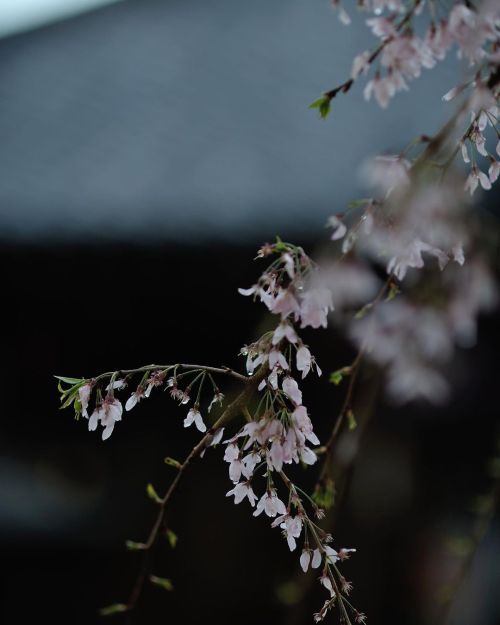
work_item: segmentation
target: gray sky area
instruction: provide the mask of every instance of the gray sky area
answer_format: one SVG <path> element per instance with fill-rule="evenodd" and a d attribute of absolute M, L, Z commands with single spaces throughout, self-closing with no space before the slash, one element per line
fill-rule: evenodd
<path fill-rule="evenodd" d="M 27 30 L 78 14 L 119 0 L 0 0 L 0 37 Z"/>
<path fill-rule="evenodd" d="M 190 239 L 271 236 L 276 233 L 317 232 L 321 236 L 326 216 L 344 209 L 347 202 L 363 192 L 356 174 L 361 161 L 370 154 L 398 149 L 417 134 L 434 132 L 452 105 L 441 102 L 440 95 L 456 84 L 458 68 L 454 59 L 427 73 L 384 111 L 362 99 L 362 84 L 335 101 L 332 116 L 324 123 L 307 105 L 323 91 L 345 79 L 350 71 L 352 57 L 373 42 L 353 7 L 353 25 L 341 26 L 327 0 L 211 0 L 129 0 L 0 41 L 0 234 L 4 237 L 87 237 Z"/>

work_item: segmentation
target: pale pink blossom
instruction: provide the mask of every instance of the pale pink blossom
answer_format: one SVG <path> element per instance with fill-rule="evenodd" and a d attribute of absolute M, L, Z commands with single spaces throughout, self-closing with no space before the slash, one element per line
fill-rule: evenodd
<path fill-rule="evenodd" d="M 240 459 L 240 451 L 238 446 L 234 443 L 230 443 L 226 448 L 224 456 L 224 461 L 229 462 L 229 476 L 231 480 L 235 483 L 239 482 L 242 472 L 243 465 Z"/>
<path fill-rule="evenodd" d="M 307 465 L 312 465 L 316 463 L 317 459 L 317 455 L 309 448 L 305 446 L 300 450 L 300 457 L 302 462 Z"/>
<path fill-rule="evenodd" d="M 211 411 L 214 405 L 219 404 L 221 407 L 223 402 L 224 396 L 220 391 L 217 391 L 214 395 L 208 407 L 208 413 L 210 414 Z"/>
<path fill-rule="evenodd" d="M 366 20 L 366 24 L 370 27 L 372 31 L 375 36 L 380 37 L 384 39 L 390 37 L 396 36 L 397 34 L 393 21 L 388 19 L 384 17 L 374 17 Z"/>
<path fill-rule="evenodd" d="M 330 593 L 331 597 L 335 597 L 335 592 L 330 578 L 328 574 L 329 573 L 324 573 L 320 578 L 320 582 Z"/>
<path fill-rule="evenodd" d="M 406 250 L 399 255 L 391 258 L 387 266 L 387 274 L 393 273 L 399 280 L 403 280 L 409 268 L 421 268 L 425 265 L 422 257 L 422 253 L 427 253 L 434 256 L 438 259 L 439 266 L 441 270 L 445 267 L 449 259 L 445 252 L 426 243 L 416 238 L 407 248 Z"/>
<path fill-rule="evenodd" d="M 327 227 L 332 228 L 331 240 L 338 240 L 344 237 L 347 231 L 347 228 L 343 222 L 336 216 L 330 216 L 327 222 Z"/>
<path fill-rule="evenodd" d="M 301 301 L 300 309 L 301 329 L 309 326 L 315 329 L 322 327 L 326 328 L 328 323 L 327 319 L 329 310 L 333 308 L 331 298 L 331 294 L 326 288 L 313 288 L 306 291 L 303 295 Z"/>
<path fill-rule="evenodd" d="M 500 161 L 493 159 L 490 165 L 488 172 L 490 182 L 493 183 L 498 179 L 500 172 Z"/>
<path fill-rule="evenodd" d="M 81 404 L 82 414 L 85 418 L 88 418 L 88 412 L 87 410 L 91 393 L 92 387 L 90 384 L 83 384 L 78 390 L 79 400 Z"/>
<path fill-rule="evenodd" d="M 330 564 L 334 564 L 340 559 L 339 556 L 338 552 L 332 548 L 328 546 L 325 546 L 325 561 Z"/>
<path fill-rule="evenodd" d="M 368 183 L 388 193 L 396 188 L 406 187 L 409 182 L 409 177 L 408 172 L 410 168 L 410 164 L 408 160 L 400 157 L 399 155 L 379 155 L 369 161 L 363 169 L 368 181 Z"/>
<path fill-rule="evenodd" d="M 317 547 L 313 552 L 311 564 L 311 567 L 315 569 L 320 567 L 322 560 L 321 552 Z"/>
<path fill-rule="evenodd" d="M 286 515 L 286 505 L 278 497 L 275 489 L 270 489 L 264 494 L 258 502 L 256 509 L 253 514 L 253 516 L 259 516 L 264 511 L 267 516 L 271 517 L 275 517 L 278 515 Z"/>
<path fill-rule="evenodd" d="M 461 88 L 456 86 L 451 89 L 442 96 L 442 100 L 447 102 L 451 100 L 457 96 L 462 90 Z"/>
<path fill-rule="evenodd" d="M 298 338 L 296 333 L 292 325 L 288 321 L 283 321 L 278 325 L 273 334 L 272 343 L 274 346 L 281 342 L 282 339 L 285 338 L 292 344 L 297 342 Z"/>
<path fill-rule="evenodd" d="M 395 79 L 392 77 L 387 77 L 381 78 L 377 72 L 374 79 L 368 81 L 364 89 L 363 94 L 365 101 L 370 101 L 372 94 L 382 108 L 386 109 L 390 101 L 397 91 Z M 404 85 L 404 81 L 400 84 Z"/>
<path fill-rule="evenodd" d="M 282 470 L 284 459 L 284 450 L 282 445 L 279 439 L 274 439 L 271 445 L 269 453 L 267 457 L 268 465 L 271 469 L 278 471 L 278 472 Z"/>
<path fill-rule="evenodd" d="M 285 513 L 285 516 L 281 517 L 274 522 L 272 526 L 276 525 L 277 521 L 281 521 L 279 525 L 282 530 L 285 537 L 286 537 L 287 541 L 290 551 L 294 551 L 296 547 L 296 539 L 300 537 L 302 529 L 302 519 L 299 514 L 293 517 Z"/>
<path fill-rule="evenodd" d="M 467 179 L 464 187 L 465 191 L 469 191 L 472 196 L 480 183 L 484 190 L 491 190 L 491 184 L 490 180 L 487 175 L 476 167 L 473 167 Z"/>
<path fill-rule="evenodd" d="M 221 427 L 216 430 L 213 435 L 210 441 L 209 446 L 215 446 L 219 444 L 222 439 L 224 431 L 224 427 Z"/>
<path fill-rule="evenodd" d="M 308 571 L 311 559 L 311 550 L 309 549 L 304 549 L 301 554 L 300 559 L 300 565 L 304 573 Z"/>
<path fill-rule="evenodd" d="M 297 300 L 293 294 L 288 289 L 286 290 L 280 288 L 277 295 L 270 303 L 268 307 L 273 314 L 281 314 L 281 318 L 284 319 L 290 315 L 290 314 L 298 312 L 300 308 Z"/>
<path fill-rule="evenodd" d="M 132 410 L 144 395 L 143 389 L 140 386 L 138 389 L 131 394 L 127 401 L 125 405 L 125 410 L 128 411 Z"/>
<path fill-rule="evenodd" d="M 351 77 L 354 81 L 362 72 L 366 73 L 368 69 L 369 65 L 369 60 L 371 55 L 370 51 L 365 51 L 355 57 L 353 61 L 351 73 Z"/>
<path fill-rule="evenodd" d="M 226 496 L 234 496 L 234 503 L 237 504 L 241 503 L 246 496 L 253 508 L 257 499 L 257 498 L 252 489 L 249 482 L 240 482 L 232 489 L 226 493 Z"/>
<path fill-rule="evenodd" d="M 386 8 L 391 12 L 403 12 L 405 8 L 404 3 L 400 0 L 372 0 L 372 9 L 375 14 L 380 15 Z"/>
<path fill-rule="evenodd" d="M 270 369 L 274 369 L 275 367 L 279 367 L 283 370 L 287 370 L 289 367 L 288 363 L 284 355 L 277 349 L 272 349 L 269 353 L 268 360 Z"/>
<path fill-rule="evenodd" d="M 243 475 L 249 480 L 252 476 L 256 466 L 257 466 L 261 459 L 260 454 L 253 452 L 248 454 L 242 458 L 242 465 L 243 463 L 242 471 Z"/>
<path fill-rule="evenodd" d="M 293 279 L 295 276 L 295 267 L 294 260 L 290 254 L 288 253 L 284 253 L 281 257 L 281 261 L 282 261 L 285 267 L 285 269 L 290 279 L 294 280 Z"/>
<path fill-rule="evenodd" d="M 115 422 L 121 420 L 123 409 L 120 401 L 112 397 L 108 396 L 99 407 L 95 409 L 90 418 L 88 426 L 89 430 L 93 431 L 97 428 L 99 421 L 104 428 L 102 435 L 102 440 L 105 440 L 111 436 L 114 428 Z"/>
<path fill-rule="evenodd" d="M 311 369 L 312 361 L 312 357 L 310 352 L 308 348 L 303 344 L 297 351 L 296 356 L 296 364 L 297 370 L 302 371 L 302 380 L 306 377 Z"/>
<path fill-rule="evenodd" d="M 464 141 L 460 141 L 460 145 L 462 157 L 464 161 L 466 164 L 470 163 L 470 159 L 468 154 L 467 147 Z"/>
<path fill-rule="evenodd" d="M 300 405 L 295 408 L 295 409 L 291 416 L 292 421 L 294 425 L 304 436 L 308 441 L 314 445 L 319 445 L 320 442 L 316 435 L 313 431 L 312 423 L 307 413 L 307 410 L 304 406 Z"/>
<path fill-rule="evenodd" d="M 202 416 L 198 409 L 196 407 L 190 409 L 187 416 L 184 420 L 184 427 L 189 427 L 194 423 L 197 429 L 202 433 L 206 432 L 206 426 L 203 421 Z"/>
<path fill-rule="evenodd" d="M 112 387 L 113 390 L 121 390 L 126 387 L 126 381 L 122 379 L 118 379 L 113 382 Z M 109 391 L 111 388 L 111 384 L 109 383 L 105 388 L 106 391 Z"/>
<path fill-rule="evenodd" d="M 259 391 L 263 390 L 267 385 L 270 385 L 272 389 L 277 390 L 279 386 L 278 379 L 278 372 L 277 368 L 273 368 L 267 379 L 264 379 L 259 383 L 258 388 Z"/>
<path fill-rule="evenodd" d="M 351 19 L 350 17 L 343 7 L 338 8 L 338 18 L 341 23 L 345 25 L 349 25 L 351 23 Z"/>
<path fill-rule="evenodd" d="M 282 389 L 285 394 L 290 398 L 295 405 L 302 405 L 302 394 L 299 388 L 297 383 L 294 379 L 287 375 L 283 380 L 282 385 Z"/>
<path fill-rule="evenodd" d="M 456 243 L 458 244 L 454 245 L 451 251 L 452 256 L 453 260 L 459 264 L 459 265 L 463 265 L 465 261 L 464 249 L 461 243 Z"/>

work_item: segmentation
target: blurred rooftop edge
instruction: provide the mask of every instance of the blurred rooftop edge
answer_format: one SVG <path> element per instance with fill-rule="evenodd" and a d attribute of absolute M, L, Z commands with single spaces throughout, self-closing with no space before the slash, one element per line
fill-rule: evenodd
<path fill-rule="evenodd" d="M 362 192 L 356 173 L 363 158 L 376 152 L 393 151 L 422 131 L 432 132 L 444 117 L 447 106 L 438 97 L 457 81 L 452 66 L 445 64 L 426 74 L 384 111 L 363 101 L 360 85 L 334 103 L 332 118 L 323 123 L 307 107 L 314 98 L 349 74 L 352 56 L 367 47 L 364 18 L 354 15 L 351 27 L 341 26 L 327 1 L 281 0 L 211 0 L 129 0 L 94 9 L 97 1 L 87 3 L 95 10 L 0 40 L 0 235 L 2 239 L 97 240 L 101 237 L 122 240 L 238 240 L 281 235 L 321 236 L 327 215 L 344 210 L 346 203 Z M 437 101 L 426 102 L 431 92 Z"/>

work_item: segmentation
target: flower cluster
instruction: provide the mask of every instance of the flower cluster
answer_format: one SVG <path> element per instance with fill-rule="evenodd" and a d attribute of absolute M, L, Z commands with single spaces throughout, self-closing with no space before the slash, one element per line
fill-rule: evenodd
<path fill-rule="evenodd" d="M 297 548 L 297 542 L 304 534 L 303 545 L 299 558 L 302 570 L 323 568 L 319 581 L 331 594 L 322 611 L 315 615 L 316 621 L 322 620 L 335 601 L 343 602 L 350 586 L 338 572 L 334 564 L 356 550 L 346 548 L 338 553 L 329 544 L 332 538 L 318 527 L 307 512 L 298 489 L 284 473 L 284 466 L 294 463 L 313 465 L 317 460 L 317 455 L 309 445 L 317 446 L 321 443 L 315 433 L 297 381 L 293 371 L 302 379 L 313 369 L 321 376 L 321 371 L 307 346 L 302 343 L 295 326 L 319 328 L 326 327 L 328 312 L 332 310 L 331 291 L 315 282 L 316 269 L 302 249 L 279 241 L 276 245 L 265 245 L 260 252 L 261 257 L 273 254 L 278 256 L 250 289 L 239 289 L 243 295 L 258 297 L 270 311 L 279 317 L 278 325 L 256 342 L 241 351 L 247 358 L 247 370 L 251 376 L 258 366 L 268 369 L 258 388 L 262 395 L 255 415 L 231 438 L 226 441 L 224 459 L 229 465 L 229 476 L 234 485 L 227 493 L 237 505 L 246 498 L 254 509 L 254 516 L 264 514 L 272 519 L 272 527 L 280 527 L 291 552 Z M 259 497 L 254 490 L 259 471 L 265 480 L 265 492 Z M 288 491 L 287 504 L 279 497 L 276 482 L 281 481 Z M 316 517 L 321 518 L 324 512 L 304 493 Z"/>
<path fill-rule="evenodd" d="M 129 386 L 134 375 L 141 374 L 141 380 L 125 402 L 125 411 L 130 412 L 144 398 L 149 398 L 153 389 L 163 386 L 180 405 L 188 404 L 194 395 L 195 400 L 184 421 L 184 428 L 194 424 L 197 430 L 203 433 L 207 431 L 200 409 L 200 398 L 205 382 L 209 380 L 214 392 L 207 408 L 208 415 L 215 405 L 222 406 L 224 396 L 218 388 L 208 368 L 223 374 L 227 371 L 190 365 L 175 364 L 162 366 L 152 365 L 129 371 L 123 379 L 116 379 L 118 372 L 110 372 L 91 379 L 82 379 L 58 377 L 61 381 L 71 385 L 66 389 L 59 388 L 64 408 L 73 405 L 77 418 L 81 415 L 88 420 L 88 431 L 95 431 L 100 423 L 103 427 L 102 440 L 108 439 L 112 433 L 116 422 L 121 420 L 123 412 L 122 402 L 115 397 L 115 393 L 124 390 Z M 95 396 L 94 408 L 90 415 L 88 409 L 93 396 Z M 187 385 L 180 386 L 186 378 L 191 378 Z M 104 387 L 105 380 L 112 378 L 111 382 Z"/>
<path fill-rule="evenodd" d="M 476 8 L 460 1 L 454 2 L 448 14 L 437 21 L 432 7 L 429 11 L 430 22 L 423 36 L 416 34 L 412 23 L 415 15 L 422 13 L 425 9 L 425 1 L 415 0 L 407 10 L 401 2 L 363 2 L 363 8 L 372 10 L 376 16 L 365 21 L 379 42 L 373 52 L 365 51 L 354 58 L 350 79 L 356 80 L 362 73 L 366 73 L 371 65 L 378 59 L 379 65 L 373 78 L 368 81 L 364 89 L 364 96 L 367 101 L 373 96 L 382 108 L 386 108 L 392 98 L 397 92 L 408 89 L 407 81 L 418 78 L 423 68 L 431 69 L 440 61 L 444 59 L 450 49 L 456 44 L 459 57 L 465 57 L 471 65 L 486 60 L 492 63 L 498 63 L 498 50 L 499 35 L 496 27 L 500 18 L 500 10 L 495 0 L 486 0 Z"/>

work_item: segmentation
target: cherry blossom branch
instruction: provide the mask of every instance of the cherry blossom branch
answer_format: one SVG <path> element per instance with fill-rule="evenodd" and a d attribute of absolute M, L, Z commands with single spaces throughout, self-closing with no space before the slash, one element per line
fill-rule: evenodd
<path fill-rule="evenodd" d="M 358 351 L 351 365 L 347 367 L 349 378 L 349 382 L 343 402 L 330 435 L 325 445 L 316 450 L 318 454 L 323 453 L 321 469 L 316 483 L 315 490 L 320 488 L 329 473 L 329 467 L 335 443 L 347 416 L 352 407 L 352 401 L 358 374 L 365 352 L 365 346 L 362 346 Z M 386 280 L 373 301 L 367 305 L 371 310 L 381 301 L 394 280 L 392 273 Z"/>
<path fill-rule="evenodd" d="M 131 375 L 143 372 L 156 371 L 162 370 L 169 371 L 173 369 L 182 369 L 187 371 L 192 370 L 201 370 L 212 373 L 229 376 L 241 382 L 246 383 L 250 381 L 248 377 L 237 372 L 228 367 L 217 367 L 202 365 L 177 363 L 179 364 L 157 365 L 155 364 L 147 365 L 133 369 L 124 369 L 116 371 L 105 372 L 92 379 L 96 382 L 109 377 L 115 374 L 120 375 Z"/>
<path fill-rule="evenodd" d="M 305 573 L 311 563 L 314 568 L 314 559 L 317 566 L 323 559 L 323 571 L 319 581 L 330 593 L 331 597 L 324 604 L 321 610 L 314 615 L 314 620 L 318 622 L 324 619 L 328 610 L 332 608 L 335 602 L 338 601 L 341 613 L 341 620 L 347 625 L 351 625 L 351 621 L 345 605 L 346 603 L 353 613 L 356 623 L 364 623 L 365 615 L 357 611 L 347 599 L 345 595 L 351 590 L 352 586 L 340 573 L 335 563 L 340 560 L 348 559 L 354 549 L 342 549 L 338 552 L 327 545 L 333 538 L 313 522 L 303 504 L 298 491 L 302 492 L 287 476 L 283 470 L 278 473 L 289 492 L 289 499 L 298 511 L 298 517 L 306 529 L 306 537 L 308 533 L 313 537 L 316 548 L 311 556 L 307 537 L 301 557 L 301 565 Z M 291 547 L 294 546 L 294 520 L 290 515 L 290 505 L 287 514 L 284 521 L 281 525 L 288 540 L 292 537 Z M 322 517 L 317 508 L 311 500 L 318 518 Z"/>
<path fill-rule="evenodd" d="M 149 567 L 149 553 L 157 541 L 160 529 L 166 517 L 167 505 L 174 494 L 181 480 L 189 466 L 205 449 L 210 443 L 215 432 L 226 425 L 231 420 L 240 414 L 244 414 L 248 404 L 255 392 L 257 386 L 268 372 L 267 366 L 261 366 L 252 378 L 243 377 L 246 387 L 223 412 L 222 414 L 187 456 L 182 463 L 177 466 L 177 474 L 163 497 L 158 499 L 159 510 L 146 542 L 140 544 L 140 550 L 145 551 L 142 568 L 126 604 L 128 610 L 132 610 L 140 597 Z M 213 372 L 215 368 L 204 368 Z M 191 368 L 196 365 L 186 365 Z"/>
<path fill-rule="evenodd" d="M 310 108 L 318 108 L 322 117 L 326 117 L 328 115 L 331 102 L 339 93 L 347 93 L 351 88 L 361 74 L 362 70 L 366 68 L 374 62 L 388 44 L 394 40 L 394 36 L 388 36 L 370 53 L 365 56 L 360 55 L 359 59 L 362 64 L 360 68 L 354 68 L 351 77 L 336 87 L 324 92 L 321 98 L 310 105 Z M 411 6 L 394 28 L 395 32 L 400 32 L 406 25 L 410 23 L 417 9 L 421 3 L 421 0 L 415 0 Z"/>
<path fill-rule="evenodd" d="M 462 588 L 471 569 L 474 559 L 490 528 L 493 520 L 500 504 L 500 454 L 490 460 L 491 467 L 490 476 L 494 481 L 493 485 L 489 493 L 485 497 L 481 497 L 478 513 L 473 526 L 471 535 L 468 541 L 466 557 L 464 557 L 453 585 L 453 590 L 448 595 L 447 599 L 443 603 L 441 612 L 438 622 L 445 625 L 450 622 L 452 614 L 451 610 L 455 599 Z"/>

